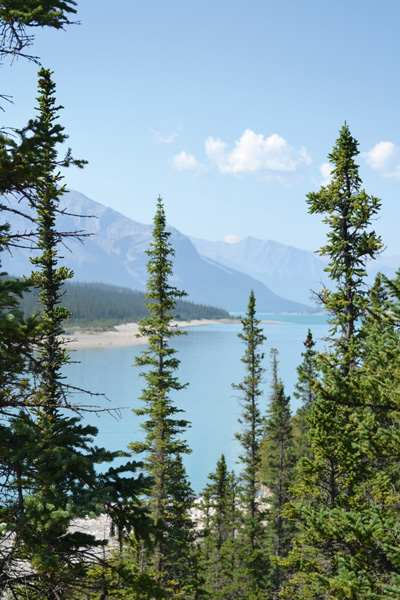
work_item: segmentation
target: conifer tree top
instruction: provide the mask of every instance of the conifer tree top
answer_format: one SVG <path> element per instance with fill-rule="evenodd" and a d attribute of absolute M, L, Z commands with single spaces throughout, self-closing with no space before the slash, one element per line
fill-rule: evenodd
<path fill-rule="evenodd" d="M 376 257 L 383 247 L 381 239 L 373 230 L 369 230 L 372 221 L 379 210 L 381 202 L 377 197 L 367 195 L 363 188 L 355 158 L 359 153 L 357 140 L 352 136 L 346 122 L 341 129 L 335 145 L 328 157 L 333 166 L 331 182 L 318 191 L 308 194 L 307 199 L 310 213 L 325 214 L 323 222 L 328 225 L 327 243 L 319 250 L 319 254 L 329 257 L 329 265 L 326 269 L 331 280 L 335 282 L 337 290 L 333 291 L 323 289 L 319 296 L 320 303 L 335 317 L 331 321 L 334 333 L 341 328 L 344 347 L 348 347 L 350 340 L 355 332 L 357 320 L 364 314 L 366 307 L 365 269 L 367 260 Z"/>

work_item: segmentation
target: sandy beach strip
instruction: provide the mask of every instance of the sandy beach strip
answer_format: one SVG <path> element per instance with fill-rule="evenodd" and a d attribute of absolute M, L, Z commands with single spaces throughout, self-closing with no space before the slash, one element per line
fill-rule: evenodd
<path fill-rule="evenodd" d="M 107 331 L 103 331 L 77 330 L 71 333 L 65 334 L 62 337 L 67 349 L 98 348 L 117 346 L 130 346 L 147 344 L 147 338 L 143 337 L 136 337 L 138 333 L 138 323 L 128 323 L 126 324 L 116 325 L 113 330 Z M 211 320 L 202 319 L 204 320 L 179 321 L 176 325 L 180 328 L 184 329 L 188 327 L 217 324 L 218 323 L 233 323 L 238 321 L 229 319 Z"/>
<path fill-rule="evenodd" d="M 86 348 L 100 348 L 118 346 L 126 346 L 143 345 L 147 344 L 147 338 L 143 337 L 137 337 L 138 331 L 138 323 L 129 323 L 117 325 L 112 330 L 106 331 L 78 329 L 71 333 L 65 334 L 61 337 L 67 348 L 72 350 Z M 189 327 L 219 324 L 229 324 L 240 323 L 240 319 L 234 318 L 230 319 L 219 319 L 211 320 L 203 319 L 187 321 L 181 321 L 174 323 L 180 328 L 185 329 Z M 287 322 L 275 321 L 266 321 L 264 320 L 260 323 L 277 324 L 287 324 Z"/>

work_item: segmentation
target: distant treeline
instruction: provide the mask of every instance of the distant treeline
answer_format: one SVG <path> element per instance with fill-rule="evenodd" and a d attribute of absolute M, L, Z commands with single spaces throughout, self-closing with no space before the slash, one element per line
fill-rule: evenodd
<path fill-rule="evenodd" d="M 73 315 L 65 324 L 68 329 L 72 326 L 91 327 L 98 327 L 111 326 L 122 323 L 137 322 L 149 313 L 145 305 L 145 292 L 135 291 L 128 288 L 100 283 L 70 282 L 65 287 L 65 294 L 63 298 L 63 304 Z M 226 310 L 210 306 L 179 300 L 176 304 L 176 314 L 181 320 L 202 319 L 216 319 L 229 318 L 230 314 Z M 34 290 L 30 293 L 25 294 L 21 304 L 25 316 L 33 314 L 38 308 L 38 301 Z"/>

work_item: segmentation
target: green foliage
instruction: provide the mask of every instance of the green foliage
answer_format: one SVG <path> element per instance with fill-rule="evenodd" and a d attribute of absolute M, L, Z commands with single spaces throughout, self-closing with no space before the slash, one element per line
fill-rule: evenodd
<path fill-rule="evenodd" d="M 1 21 L 7 23 L 11 26 L 21 25 L 35 27 L 52 27 L 59 29 L 69 22 L 67 15 L 77 13 L 74 7 L 78 4 L 73 0 L 2 0 L 0 3 L 0 17 Z"/>
<path fill-rule="evenodd" d="M 69 318 L 65 326 L 68 330 L 78 327 L 110 327 L 121 323 L 136 322 L 149 315 L 144 292 L 102 283 L 85 283 L 68 281 L 64 287 L 63 304 L 70 314 Z M 227 311 L 215 307 L 197 304 L 183 300 L 176 300 L 176 311 L 181 320 L 202 319 L 214 319 L 231 318 Z M 33 294 L 26 293 L 23 297 L 21 307 L 26 317 L 32 315 L 38 308 L 37 297 Z"/>
<path fill-rule="evenodd" d="M 99 449 L 91 445 L 96 428 L 81 425 L 79 418 L 68 418 L 59 410 L 69 404 L 67 384 L 62 381 L 61 369 L 69 357 L 58 341 L 68 311 L 61 305 L 63 282 L 72 275 L 65 267 L 58 268 L 58 244 L 62 238 L 56 227 L 56 217 L 59 200 L 65 190 L 60 181 L 57 146 L 65 140 L 62 127 L 55 123 L 58 110 L 55 106 L 54 87 L 50 72 L 42 69 L 39 74 L 39 117 L 30 124 L 33 130 L 40 131 L 41 152 L 38 162 L 41 166 L 42 176 L 30 186 L 34 192 L 30 205 L 36 213 L 38 257 L 31 261 L 37 268 L 30 278 L 39 291 L 40 309 L 34 320 L 35 355 L 31 346 L 27 361 L 13 360 L 9 386 L 20 376 L 28 377 L 27 367 L 33 375 L 32 387 L 27 387 L 30 393 L 30 405 L 36 407 L 28 412 L 22 411 L 0 427 L 0 464 L 3 493 L 1 515 L 3 537 L 12 540 L 3 556 L 3 578 L 0 585 L 16 598 L 47 598 L 51 600 L 70 597 L 75 591 L 86 588 L 88 567 L 100 559 L 94 548 L 104 545 L 87 533 L 71 531 L 72 522 L 77 518 L 97 515 L 101 511 L 108 512 L 118 530 L 129 533 L 133 528 L 138 538 L 148 537 L 149 523 L 146 510 L 141 507 L 138 497 L 147 484 L 143 476 L 136 479 L 132 477 L 137 465 L 131 462 L 117 469 L 111 468 L 102 475 L 97 475 L 96 466 L 127 454 Z M 27 285 L 5 279 L 0 282 L 4 291 L 2 310 L 8 309 L 16 322 L 21 318 L 16 306 L 17 297 Z M 19 326 L 9 332 L 15 346 L 21 328 L 31 326 L 19 321 Z M 69 153 L 67 159 L 61 163 L 65 166 L 75 163 Z"/>
<path fill-rule="evenodd" d="M 10 279 L 5 280 L 5 273 L 1 273 L 0 282 L 0 409 L 3 415 L 10 414 L 10 409 L 32 404 L 32 392 L 27 371 L 34 357 L 32 346 L 37 337 L 35 318 L 24 320 L 20 304 L 21 297 L 30 288 L 29 284 Z M 4 195 L 16 193 L 20 190 L 31 188 L 40 173 L 36 168 L 37 148 L 36 139 L 34 144 L 24 134 L 22 144 L 0 132 L 0 211 L 11 210 L 21 214 L 21 207 L 11 207 Z M 19 8 L 15 2 L 0 3 L 0 27 L 1 45 L 3 49 L 0 54 L 11 50 L 10 46 L 16 27 L 16 17 L 5 18 L 5 13 L 15 12 Z M 0 227 L 0 261 L 2 252 L 26 236 L 11 232 L 8 223 L 3 223 Z"/>
<path fill-rule="evenodd" d="M 314 349 L 315 344 L 310 328 L 304 343 L 305 350 L 301 355 L 303 358 L 302 364 L 297 367 L 298 379 L 295 386 L 294 397 L 302 402 L 302 406 L 298 409 L 293 421 L 295 432 L 296 455 L 300 458 L 304 457 L 310 453 L 310 443 L 308 438 L 309 424 L 308 419 L 312 405 L 316 398 L 315 389 L 315 384 L 318 375 L 316 365 L 316 352 Z"/>
<path fill-rule="evenodd" d="M 240 441 L 242 452 L 239 459 L 244 467 L 239 479 L 239 494 L 242 511 L 242 525 L 237 536 L 237 546 L 240 559 L 240 578 L 248 592 L 248 597 L 255 598 L 262 597 L 266 587 L 266 574 L 268 561 L 265 555 L 264 543 L 265 529 L 263 522 L 265 518 L 265 512 L 258 496 L 259 488 L 258 479 L 261 461 L 260 456 L 260 444 L 264 427 L 264 423 L 259 406 L 259 400 L 262 394 L 261 386 L 264 370 L 262 363 L 265 355 L 259 349 L 266 339 L 256 317 L 255 298 L 251 290 L 246 316 L 242 320 L 242 332 L 237 335 L 245 343 L 245 351 L 242 360 L 246 370 L 244 380 L 239 384 L 233 384 L 233 388 L 240 393 L 239 398 L 242 408 L 241 416 L 238 420 L 241 426 L 241 432 L 236 434 L 236 438 Z"/>
<path fill-rule="evenodd" d="M 204 587 L 209 597 L 214 599 L 229 600 L 240 597 L 246 592 L 238 581 L 238 571 L 240 567 L 240 561 L 237 551 L 237 533 L 241 526 L 241 512 L 239 507 L 238 480 L 233 471 L 228 471 L 224 454 L 216 464 L 216 471 L 208 476 L 209 481 L 201 496 L 202 526 L 200 542 L 200 555 L 201 571 L 204 578 Z"/>
<path fill-rule="evenodd" d="M 69 15 L 76 13 L 76 8 L 77 2 L 74 0 L 2 0 L 0 3 L 0 56 L 12 55 L 12 57 L 19 56 L 25 56 L 32 59 L 33 57 L 24 54 L 23 51 L 33 44 L 33 35 L 27 33 L 27 28 L 42 27 L 48 27 L 58 29 L 63 29 L 65 25 L 70 24 Z"/>
<path fill-rule="evenodd" d="M 293 571 L 290 581 L 282 594 L 283 598 L 379 599 L 394 597 L 399 594 L 399 565 L 398 534 L 399 512 L 398 459 L 400 446 L 398 408 L 399 362 L 398 325 L 388 317 L 387 293 L 378 282 L 370 297 L 363 283 L 366 259 L 375 256 L 382 245 L 378 237 L 367 229 L 379 206 L 379 201 L 360 191 L 361 184 L 354 158 L 358 153 L 356 142 L 345 124 L 330 159 L 334 166 L 332 183 L 318 193 L 309 195 L 311 211 L 328 213 L 326 220 L 330 226 L 327 245 L 321 251 L 330 257 L 329 273 L 337 288 L 335 292 L 322 291 L 322 300 L 331 313 L 332 330 L 337 334 L 330 351 L 317 356 L 319 379 L 314 381 L 315 398 L 309 414 L 311 454 L 299 463 L 300 477 L 294 489 L 296 498 L 286 510 L 286 516 L 296 520 L 301 532 L 285 564 Z"/>
<path fill-rule="evenodd" d="M 110 469 L 99 476 L 96 471 L 96 465 L 110 462 L 123 454 L 93 447 L 92 440 L 97 431 L 93 426 L 82 426 L 78 418 L 62 417 L 36 420 L 27 413 L 21 413 L 11 421 L 9 426 L 0 428 L 1 458 L 0 465 L 2 481 L 7 476 L 7 495 L 3 497 L 1 512 L 4 536 L 12 532 L 16 537 L 12 558 L 4 571 L 6 587 L 17 597 L 25 598 L 29 589 L 40 597 L 52 598 L 64 597 L 67 592 L 83 587 L 87 571 L 97 560 L 95 548 L 104 546 L 105 541 L 96 540 L 93 535 L 77 530 L 70 530 L 71 522 L 77 518 L 94 517 L 105 510 L 115 508 L 122 499 L 128 500 L 135 493 L 141 493 L 144 480 L 127 479 L 125 485 L 129 485 L 129 494 L 113 482 L 121 472 L 130 475 L 136 466 L 131 462 L 118 470 Z M 125 517 L 131 528 L 134 522 L 146 521 L 145 511 L 137 504 L 134 510 L 125 510 Z M 14 575 L 15 563 L 20 565 L 19 572 L 23 572 L 24 561 L 32 570 L 27 587 L 21 583 L 22 578 Z"/>
<path fill-rule="evenodd" d="M 315 364 L 316 351 L 314 350 L 315 342 L 310 329 L 309 328 L 306 339 L 304 342 L 305 351 L 300 355 L 304 358 L 302 364 L 297 368 L 298 378 L 295 388 L 294 397 L 302 402 L 303 406 L 311 407 L 315 399 L 314 382 L 317 374 Z"/>
<path fill-rule="evenodd" d="M 265 434 L 261 447 L 262 460 L 260 474 L 261 479 L 268 491 L 268 499 L 269 509 L 266 516 L 267 520 L 267 552 L 272 560 L 269 572 L 269 581 L 271 598 L 276 599 L 286 578 L 278 561 L 287 555 L 293 539 L 294 527 L 284 516 L 284 507 L 291 498 L 290 489 L 294 479 L 294 450 L 291 411 L 290 410 L 290 397 L 286 395 L 283 384 L 278 375 L 278 353 L 276 349 L 271 349 L 272 386 L 265 427 Z"/>
<path fill-rule="evenodd" d="M 60 199 L 65 192 L 65 185 L 60 185 L 61 175 L 58 171 L 57 146 L 65 141 L 66 137 L 63 132 L 63 127 L 57 123 L 59 107 L 55 107 L 55 85 L 52 80 L 50 71 L 41 68 L 39 72 L 39 117 L 31 125 L 32 129 L 39 132 L 43 142 L 41 148 L 41 176 L 35 184 L 35 197 L 30 206 L 35 210 L 38 224 L 37 249 L 42 252 L 38 257 L 29 259 L 38 270 L 32 272 L 30 279 L 39 291 L 40 305 L 41 306 L 37 366 L 34 372 L 47 405 L 47 409 L 59 406 L 63 396 L 61 382 L 61 368 L 68 360 L 68 355 L 58 336 L 63 332 L 62 325 L 69 315 L 67 309 L 60 305 L 63 283 L 74 275 L 67 267 L 58 267 L 58 251 L 57 246 L 60 240 L 60 235 L 56 228 L 56 217 Z M 61 163 L 62 167 L 72 164 L 82 165 L 69 155 Z"/>
<path fill-rule="evenodd" d="M 319 297 L 323 306 L 331 314 L 332 333 L 339 335 L 333 342 L 340 352 L 348 353 L 351 362 L 351 346 L 357 339 L 355 328 L 356 322 L 365 312 L 368 301 L 368 295 L 364 284 L 366 260 L 375 257 L 383 247 L 381 240 L 373 231 L 366 231 L 380 208 L 380 199 L 368 195 L 361 187 L 362 183 L 355 157 L 359 154 L 358 143 L 351 135 L 349 128 L 346 123 L 342 128 L 332 152 L 327 156 L 333 166 L 331 184 L 307 195 L 307 200 L 310 213 L 322 214 L 326 215 L 323 220 L 329 227 L 326 245 L 318 252 L 323 256 L 329 256 L 330 262 L 326 270 L 332 280 L 336 282 L 337 287 L 334 291 L 323 289 Z"/>
<path fill-rule="evenodd" d="M 104 543 L 83 531 L 71 529 L 74 519 L 92 517 L 106 511 L 120 536 L 133 533 L 139 541 L 148 542 L 150 527 L 147 511 L 138 500 L 148 484 L 143 476 L 131 477 L 137 465 L 131 461 L 118 468 L 111 467 L 99 474 L 96 467 L 128 455 L 121 452 L 110 452 L 92 445 L 95 428 L 82 425 L 78 416 L 68 417 L 59 408 L 68 405 L 68 385 L 62 381 L 61 368 L 68 357 L 56 339 L 69 312 L 60 305 L 63 293 L 62 285 L 71 275 L 67 268 L 58 268 L 57 246 L 63 238 L 56 228 L 59 198 L 65 192 L 58 168 L 72 165 L 83 166 L 83 161 L 74 161 L 69 150 L 64 158 L 58 159 L 57 147 L 67 138 L 57 121 L 59 108 L 55 106 L 53 82 L 49 71 L 41 70 L 39 74 L 38 116 L 11 138 L 0 133 L 0 210 L 14 212 L 26 218 L 31 230 L 24 233 L 12 232 L 7 224 L 0 225 L 0 251 L 28 241 L 30 246 L 36 242 L 41 254 L 33 261 L 37 269 L 29 283 L 12 280 L 2 273 L 0 280 L 0 401 L 3 418 L 0 428 L 0 484 L 1 494 L 0 521 L 1 551 L 0 595 L 5 597 L 56 600 L 77 597 L 85 590 L 95 591 L 101 588 L 87 577 L 89 570 L 100 563 L 105 567 Z M 68 13 L 74 13 L 75 2 L 20 1 L 0 2 L 1 54 L 21 55 L 24 48 L 30 45 L 32 37 L 26 35 L 26 26 L 47 26 L 60 28 L 68 22 Z M 33 283 L 37 286 L 40 301 L 37 315 L 24 319 L 19 301 Z"/>
<path fill-rule="evenodd" d="M 20 299 L 29 287 L 27 283 L 9 279 L 5 280 L 0 277 L 0 411 L 3 415 L 10 414 L 10 409 L 31 404 L 31 388 L 27 371 L 29 359 L 32 355 L 32 342 L 35 338 L 36 332 L 36 324 L 35 319 L 31 318 L 25 321 L 19 305 Z"/>
<path fill-rule="evenodd" d="M 147 253 L 149 257 L 147 269 L 149 274 L 146 297 L 149 315 L 139 322 L 140 335 L 148 337 L 149 345 L 135 360 L 135 365 L 147 368 L 141 374 L 147 384 L 142 394 L 143 408 L 134 410 L 135 414 L 148 418 L 140 425 L 147 431 L 144 442 L 134 442 L 129 446 L 134 452 L 145 453 L 144 463 L 147 473 L 152 477 L 153 483 L 149 496 L 149 504 L 154 522 L 159 530 L 153 553 L 148 557 L 157 580 L 170 598 L 190 598 L 196 594 L 196 567 L 192 548 L 193 526 L 189 513 L 193 500 L 193 495 L 182 462 L 182 455 L 190 452 L 186 442 L 180 437 L 189 422 L 177 415 L 182 411 L 176 408 L 170 396 L 171 391 L 177 392 L 187 386 L 180 383 L 175 374 L 179 366 L 176 350 L 169 345 L 170 338 L 185 333 L 170 324 L 174 317 L 175 301 L 185 295 L 169 283 L 172 273 L 172 259 L 174 251 L 169 241 L 170 234 L 166 228 L 166 219 L 161 198 L 159 198 L 154 219 L 153 240 Z"/>
<path fill-rule="evenodd" d="M 294 600 L 381 600 L 400 597 L 400 480 L 398 462 L 400 447 L 400 274 L 392 281 L 380 275 L 369 294 L 364 284 L 366 260 L 375 257 L 383 245 L 369 226 L 379 211 L 380 201 L 364 192 L 356 163 L 358 144 L 345 124 L 329 158 L 333 166 L 331 184 L 307 196 L 311 213 L 323 214 L 330 233 L 320 253 L 329 259 L 328 273 L 336 287 L 322 290 L 319 300 L 330 313 L 332 341 L 329 351 L 317 354 L 309 331 L 295 395 L 304 402 L 296 417 L 298 466 L 296 481 L 293 485 L 293 428 L 288 397 L 278 376 L 277 351 L 272 351 L 272 391 L 262 443 L 262 420 L 258 404 L 263 373 L 261 345 L 265 339 L 255 315 L 255 300 L 252 292 L 240 337 L 247 347 L 242 359 L 247 374 L 237 386 L 242 404 L 240 440 L 243 469 L 239 479 L 229 472 L 223 455 L 204 492 L 201 507 L 204 527 L 194 545 L 194 529 L 190 514 L 194 499 L 181 458 L 190 451 L 182 436 L 188 424 L 174 405 L 171 395 L 185 387 L 176 377 L 179 361 L 169 339 L 183 333 L 170 323 L 175 319 L 228 317 L 226 313 L 184 302 L 182 293 L 171 284 L 173 250 L 170 244 L 162 201 L 158 201 L 149 256 L 146 307 L 140 293 L 101 284 L 65 284 L 73 276 L 69 268 L 58 266 L 58 245 L 63 239 L 56 225 L 60 197 L 66 192 L 58 169 L 85 162 L 73 160 L 70 151 L 60 159 L 57 148 L 67 140 L 59 118 L 50 71 L 42 69 L 39 74 L 38 116 L 12 136 L 0 132 L 0 210 L 16 212 L 27 219 L 26 233 L 12 232 L 6 223 L 0 226 L 0 252 L 25 243 L 36 245 L 40 255 L 31 261 L 36 269 L 28 282 L 0 276 L 0 524 L 0 596 L 34 600 L 178 598 L 188 600 L 204 595 L 217 600 L 284 598 Z M 133 477 L 137 464 L 133 462 L 99 471 L 97 467 L 128 455 L 92 446 L 97 429 L 65 414 L 69 402 L 68 387 L 60 372 L 69 357 L 58 341 L 72 310 L 76 324 L 140 321 L 140 334 L 149 338 L 149 346 L 136 361 L 147 384 L 142 394 L 143 407 L 134 411 L 145 418 L 146 440 L 130 444 L 133 452 L 144 453 L 144 467 L 149 477 Z M 0 0 L 0 56 L 37 58 L 25 53 L 33 41 L 32 27 L 64 28 L 76 12 L 75 0 Z M 117 545 L 109 555 L 104 542 L 72 526 L 75 519 L 96 516 L 102 511 L 110 516 Z M 257 497 L 257 476 L 269 492 L 267 514 Z M 39 298 L 28 291 L 35 285 Z"/>
<path fill-rule="evenodd" d="M 237 335 L 245 343 L 245 351 L 241 361 L 245 364 L 246 373 L 243 381 L 239 384 L 232 384 L 233 389 L 239 392 L 239 400 L 243 409 L 239 421 L 243 431 L 234 435 L 241 443 L 243 454 L 238 457 L 245 467 L 241 478 L 243 482 L 243 488 L 248 491 L 250 510 L 254 517 L 255 505 L 255 497 L 257 490 L 257 475 L 259 468 L 259 448 L 263 427 L 263 421 L 259 407 L 259 399 L 262 394 L 261 386 L 263 374 L 265 370 L 262 365 L 264 354 L 258 350 L 266 339 L 256 317 L 255 298 L 251 290 L 246 317 L 242 319 L 242 332 Z"/>

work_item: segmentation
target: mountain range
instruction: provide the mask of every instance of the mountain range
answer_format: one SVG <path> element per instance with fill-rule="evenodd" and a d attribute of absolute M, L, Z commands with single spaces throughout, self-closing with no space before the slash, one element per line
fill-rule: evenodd
<path fill-rule="evenodd" d="M 216 305 L 231 311 L 243 312 L 247 306 L 250 290 L 254 289 L 258 311 L 275 313 L 314 312 L 309 299 L 311 289 L 319 289 L 326 276 L 323 270 L 326 264 L 312 253 L 271 241 L 264 241 L 249 237 L 234 244 L 190 238 L 170 226 L 171 242 L 175 251 L 173 284 L 188 293 L 188 299 L 198 303 Z M 64 258 L 61 262 L 73 269 L 76 281 L 101 282 L 124 286 L 145 291 L 147 278 L 146 268 L 148 257 L 145 251 L 151 242 L 153 226 L 139 223 L 75 191 L 71 191 L 61 199 L 65 212 L 58 220 L 59 231 L 81 231 L 87 234 L 82 243 L 72 238 L 68 238 L 62 253 Z M 28 249 L 14 249 L 12 255 L 3 252 L 2 269 L 15 276 L 31 273 L 29 258 L 32 254 Z M 27 222 L 17 215 L 11 214 L 9 220 L 13 231 L 25 232 Z M 397 261 L 393 260 L 385 269 L 391 274 Z"/>
<path fill-rule="evenodd" d="M 249 237 L 234 243 L 208 241 L 190 237 L 192 242 L 200 253 L 224 265 L 247 274 L 256 279 L 261 281 L 279 295 L 299 302 L 308 303 L 313 302 L 313 293 L 321 289 L 323 285 L 329 286 L 329 279 L 325 270 L 327 262 L 318 257 L 314 252 L 306 251 L 270 240 L 266 241 Z M 391 278 L 395 277 L 396 270 L 400 267 L 400 256 L 389 256 L 379 255 L 376 260 L 367 263 L 367 281 L 371 285 L 377 273 L 381 272 Z"/>
<path fill-rule="evenodd" d="M 244 239 L 234 243 L 208 241 L 194 238 L 190 238 L 199 253 L 212 259 L 221 264 L 244 273 L 260 281 L 279 295 L 297 301 L 305 303 L 312 303 L 311 290 L 319 290 L 322 282 L 327 280 L 327 276 L 324 270 L 326 263 L 316 257 L 314 253 L 278 243 L 270 240 L 266 241 L 250 237 Z"/>

